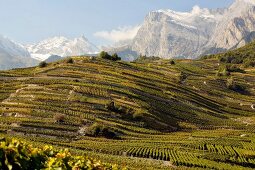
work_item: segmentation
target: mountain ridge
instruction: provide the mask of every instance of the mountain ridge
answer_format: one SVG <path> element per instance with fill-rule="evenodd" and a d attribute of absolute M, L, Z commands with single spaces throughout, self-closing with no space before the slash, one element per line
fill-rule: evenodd
<path fill-rule="evenodd" d="M 244 1 L 240 0 L 236 0 L 230 7 L 226 8 L 213 9 L 201 8 L 198 6 L 194 6 L 192 10 L 188 12 L 178 12 L 171 10 L 158 10 L 150 12 L 145 18 L 141 27 L 133 41 L 126 47 L 125 51 L 135 51 L 137 55 L 132 57 L 135 58 L 140 54 L 150 56 L 158 56 L 162 58 L 173 58 L 181 56 L 185 56 L 187 58 L 196 58 L 205 54 L 216 53 L 224 51 L 244 45 L 254 39 L 252 36 L 248 37 L 255 29 L 255 2 L 250 0 Z M 117 48 L 108 51 L 117 51 L 121 52 L 124 48 Z"/>
<path fill-rule="evenodd" d="M 21 45 L 1 35 L 0 36 L 0 70 L 7 69 L 35 66 L 38 62 L 38 61 L 33 59 L 30 57 L 30 53 Z"/>
<path fill-rule="evenodd" d="M 71 56 L 78 56 L 88 54 L 94 54 L 100 51 L 99 50 L 99 49 L 85 38 L 86 37 L 82 35 L 82 36 L 77 38 L 71 39 L 61 36 L 59 37 L 55 36 L 57 37 L 48 38 L 39 42 L 34 44 L 26 45 L 27 50 L 30 52 L 32 57 L 39 60 L 46 60 L 49 56 L 53 55 L 57 55 L 62 57 Z"/>

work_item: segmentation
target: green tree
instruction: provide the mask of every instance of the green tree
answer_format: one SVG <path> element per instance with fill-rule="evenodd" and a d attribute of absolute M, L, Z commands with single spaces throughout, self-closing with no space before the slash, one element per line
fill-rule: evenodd
<path fill-rule="evenodd" d="M 68 58 L 66 61 L 66 63 L 72 64 L 74 62 L 72 58 Z"/>
<path fill-rule="evenodd" d="M 116 54 L 118 53 L 114 53 L 111 58 L 112 58 L 113 61 L 117 61 L 122 59 Z"/>
<path fill-rule="evenodd" d="M 107 52 L 103 51 L 101 53 L 100 51 L 99 57 L 101 58 L 110 60 L 115 61 L 121 60 L 121 59 L 115 52 L 113 55 L 109 55 Z"/>
<path fill-rule="evenodd" d="M 105 59 L 111 59 L 111 57 L 107 52 L 103 51 L 101 53 L 100 51 L 99 57 Z"/>
<path fill-rule="evenodd" d="M 174 65 L 175 63 L 174 59 L 173 61 L 172 59 L 170 62 L 171 65 Z"/>
<path fill-rule="evenodd" d="M 48 64 L 44 61 L 40 62 L 38 66 L 41 68 L 48 66 L 46 65 Z"/>

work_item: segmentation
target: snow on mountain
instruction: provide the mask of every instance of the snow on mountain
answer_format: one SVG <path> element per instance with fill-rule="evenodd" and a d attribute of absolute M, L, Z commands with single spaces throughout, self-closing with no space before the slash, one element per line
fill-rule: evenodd
<path fill-rule="evenodd" d="M 197 53 L 208 41 L 217 23 L 221 18 L 224 10 L 210 10 L 206 8 L 202 9 L 196 5 L 190 12 L 178 12 L 170 10 L 163 10 L 153 11 L 148 14 L 136 36 L 130 46 L 131 51 L 135 51 L 139 54 L 144 54 L 150 56 L 159 56 L 163 58 L 171 58 L 181 56 L 186 56 L 193 59 L 193 55 Z"/>
<path fill-rule="evenodd" d="M 36 44 L 29 45 L 25 46 L 30 53 L 33 58 L 40 60 L 46 60 L 49 56 L 54 55 L 63 56 L 61 57 L 72 56 L 78 56 L 86 54 L 94 54 L 98 52 L 99 50 L 96 46 L 91 43 L 83 36 L 79 37 L 80 38 L 69 39 L 65 37 L 61 36 L 62 37 L 55 37 L 44 40 Z"/>
<path fill-rule="evenodd" d="M 172 10 L 166 9 L 168 10 L 162 10 L 152 11 L 155 12 L 162 13 L 167 15 L 175 20 L 177 20 L 183 22 L 193 24 L 191 25 L 195 24 L 194 21 L 197 17 L 204 18 L 204 19 L 219 20 L 221 17 L 222 16 L 217 13 L 213 12 L 213 11 L 206 8 L 201 8 L 198 6 L 194 6 L 192 10 L 189 12 L 177 12 Z"/>
<path fill-rule="evenodd" d="M 29 52 L 21 45 L 11 40 L 6 37 L 0 35 L 0 70 L 7 69 L 18 68 L 23 67 L 27 67 L 36 65 L 39 62 L 31 58 Z"/>
<path fill-rule="evenodd" d="M 235 0 L 233 4 L 229 8 L 217 9 L 200 8 L 199 6 L 194 6 L 192 10 L 188 12 L 177 12 L 169 9 L 163 10 L 164 9 L 150 12 L 145 18 L 137 34 L 131 43 L 125 47 L 108 50 L 116 52 L 119 54 L 131 55 L 136 54 L 141 54 L 149 56 L 158 56 L 162 58 L 172 58 L 181 56 L 185 56 L 187 58 L 196 58 L 202 55 L 220 52 L 239 47 L 253 40 L 255 28 L 255 0 Z M 132 58 L 137 57 L 137 56 L 132 56 Z"/>
<path fill-rule="evenodd" d="M 8 38 L 1 35 L 0 36 L 0 49 L 1 51 L 5 51 L 5 53 L 7 53 L 12 56 L 17 56 L 30 57 L 30 53 L 21 45 L 9 39 Z"/>
<path fill-rule="evenodd" d="M 236 0 L 228 9 L 226 15 L 225 13 L 224 17 L 218 24 L 214 31 L 214 33 L 205 48 L 223 49 L 226 50 L 236 47 L 240 42 L 241 41 L 248 36 L 251 32 L 255 31 L 255 0 Z"/>

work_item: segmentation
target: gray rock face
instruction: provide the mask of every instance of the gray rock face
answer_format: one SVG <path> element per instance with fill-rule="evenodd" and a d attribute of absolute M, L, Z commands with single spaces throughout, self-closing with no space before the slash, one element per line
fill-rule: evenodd
<path fill-rule="evenodd" d="M 252 32 L 255 31 L 255 1 L 236 0 L 230 7 L 224 15 L 223 19 L 218 23 L 215 29 L 214 33 L 205 48 L 212 47 L 216 48 L 231 49 L 236 47 L 240 47 L 244 45 L 248 42 L 250 42 L 249 38 L 252 38 Z M 249 41 L 244 41 L 247 40 Z"/>
<path fill-rule="evenodd" d="M 210 53 L 216 53 L 242 46 L 253 40 L 254 34 L 251 32 L 255 31 L 255 0 L 237 0 L 227 9 L 215 9 L 217 10 L 202 9 L 197 6 L 195 6 L 191 12 L 177 12 L 169 10 L 160 10 L 149 13 L 146 17 L 141 27 L 133 41 L 124 51 L 130 51 L 149 56 L 158 56 L 162 58 L 171 58 L 183 56 L 186 58 L 196 58 L 202 55 Z M 122 52 L 123 48 L 121 49 L 115 49 L 115 51 Z"/>
<path fill-rule="evenodd" d="M 207 42 L 212 31 L 212 29 L 215 25 L 215 18 L 209 18 L 203 17 L 199 14 L 204 13 L 209 14 L 209 11 L 198 8 L 194 8 L 191 13 L 177 13 L 173 11 L 158 11 L 152 12 L 146 17 L 145 21 L 142 26 L 134 40 L 131 46 L 132 51 L 137 51 L 142 54 L 145 54 L 149 56 L 159 56 L 163 58 L 171 58 L 177 56 L 182 56 L 193 57 L 190 55 L 198 52 L 200 48 L 204 46 Z M 195 12 L 193 11 L 198 10 Z"/>
<path fill-rule="evenodd" d="M 217 23 L 221 18 L 225 10 L 223 9 L 214 10 L 202 9 L 197 6 L 195 6 L 191 12 L 177 12 L 169 10 L 160 10 L 149 13 L 133 41 L 128 47 L 131 51 L 135 51 L 139 54 L 150 56 L 159 56 L 163 58 L 184 57 L 188 58 L 192 58 L 199 55 L 200 49 L 206 45 L 210 38 Z"/>

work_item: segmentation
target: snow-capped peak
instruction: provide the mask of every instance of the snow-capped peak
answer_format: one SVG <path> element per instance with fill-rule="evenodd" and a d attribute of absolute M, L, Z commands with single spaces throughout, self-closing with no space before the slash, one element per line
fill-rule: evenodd
<path fill-rule="evenodd" d="M 246 3 L 250 4 L 255 5 L 255 0 L 236 0 L 235 3 Z"/>
<path fill-rule="evenodd" d="M 176 20 L 188 23 L 192 22 L 194 19 L 194 18 L 198 17 L 206 19 L 212 19 L 217 20 L 217 13 L 215 13 L 210 10 L 206 8 L 201 8 L 197 5 L 195 6 L 194 6 L 190 12 L 177 12 L 169 9 L 163 10 L 163 9 L 155 11 L 152 12 L 155 12 L 162 13 L 169 16 L 170 17 L 175 20 Z"/>
<path fill-rule="evenodd" d="M 65 37 L 61 36 L 59 37 L 55 37 L 49 38 L 40 42 L 36 44 L 28 45 L 26 46 L 32 57 L 40 60 L 44 60 L 48 58 L 49 56 L 54 55 L 58 55 L 63 57 L 70 56 L 77 56 L 87 54 L 93 54 L 98 52 L 98 48 L 94 45 L 88 41 L 88 39 L 84 36 L 78 37 L 80 38 L 69 39 Z"/>
<path fill-rule="evenodd" d="M 30 55 L 28 51 L 21 45 L 15 42 L 4 36 L 0 35 L 0 49 L 5 51 L 7 53 L 12 56 L 16 56 L 29 57 Z"/>

